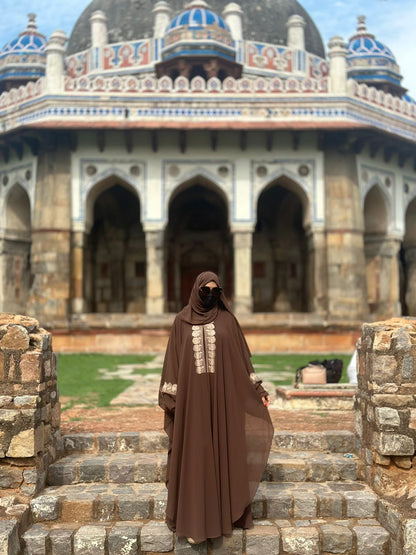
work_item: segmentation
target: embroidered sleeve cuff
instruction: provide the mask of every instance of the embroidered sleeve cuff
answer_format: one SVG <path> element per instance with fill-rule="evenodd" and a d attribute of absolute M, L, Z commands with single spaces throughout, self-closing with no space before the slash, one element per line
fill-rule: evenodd
<path fill-rule="evenodd" d="M 160 390 L 161 390 L 162 393 L 166 393 L 172 395 L 176 395 L 177 393 L 177 384 L 173 384 L 165 382 L 163 386 Z"/>
<path fill-rule="evenodd" d="M 255 385 L 260 382 L 263 381 L 253 372 L 251 373 L 250 374 L 250 378 L 251 382 Z"/>

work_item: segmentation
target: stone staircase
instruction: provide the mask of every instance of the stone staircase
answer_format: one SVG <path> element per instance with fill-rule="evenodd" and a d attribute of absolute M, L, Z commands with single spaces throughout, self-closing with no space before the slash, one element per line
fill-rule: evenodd
<path fill-rule="evenodd" d="M 62 457 L 50 467 L 47 487 L 30 503 L 31 525 L 23 535 L 23 553 L 34 555 L 106 554 L 117 555 L 168 553 L 183 554 L 187 553 L 266 555 L 314 555 L 324 554 L 377 555 L 394 553 L 389 532 L 378 521 L 380 508 L 377 496 L 365 483 L 359 481 L 359 463 L 354 454 L 354 436 L 351 432 L 328 431 L 316 433 L 277 432 L 264 476 L 252 505 L 256 525 L 249 531 L 235 530 L 231 537 L 216 539 L 197 546 L 190 546 L 185 539 L 177 539 L 163 523 L 167 496 L 164 480 L 166 465 L 167 436 L 160 432 L 84 434 L 64 436 Z"/>

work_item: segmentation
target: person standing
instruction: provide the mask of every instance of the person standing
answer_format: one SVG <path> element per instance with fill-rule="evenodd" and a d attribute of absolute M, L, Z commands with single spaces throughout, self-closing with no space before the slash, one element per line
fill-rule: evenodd
<path fill-rule="evenodd" d="M 256 492 L 267 462 L 273 436 L 273 428 L 268 410 L 270 398 L 253 370 L 249 349 L 237 320 L 231 311 L 222 290 L 218 276 L 212 272 L 203 272 L 195 280 L 188 304 L 175 318 L 166 350 L 159 392 L 159 405 L 165 412 L 165 430 L 169 439 L 169 445 L 166 484 L 168 489 L 166 520 L 168 527 L 180 537 L 186 537 L 190 543 L 201 543 L 207 539 L 231 534 L 234 527 L 252 528 L 251 502 Z"/>

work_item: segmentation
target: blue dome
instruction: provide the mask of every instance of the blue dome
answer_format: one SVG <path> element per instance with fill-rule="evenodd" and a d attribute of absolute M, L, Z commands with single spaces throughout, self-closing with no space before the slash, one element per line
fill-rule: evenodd
<path fill-rule="evenodd" d="M 367 31 L 364 16 L 359 16 L 358 21 L 358 26 L 356 34 L 350 39 L 347 47 L 348 51 L 347 58 L 348 76 L 360 82 L 365 82 L 370 85 L 382 84 L 391 85 L 400 89 L 402 77 L 400 73 L 400 69 L 393 54 L 389 48 Z"/>
<path fill-rule="evenodd" d="M 210 26 L 216 26 L 229 32 L 230 32 L 229 26 L 225 22 L 219 15 L 204 7 L 202 2 L 197 3 L 193 2 L 192 4 L 200 4 L 194 7 L 190 6 L 190 8 L 178 15 L 171 21 L 166 30 L 167 33 L 175 29 L 186 27 L 193 29 L 201 29 Z"/>
<path fill-rule="evenodd" d="M 46 60 L 46 50 L 47 41 L 45 36 L 38 32 L 35 22 L 36 16 L 33 14 L 29 14 L 29 22 L 27 28 L 14 39 L 10 41 L 4 46 L 0 52 L 0 80 L 10 80 L 21 81 L 37 79 L 45 74 Z"/>

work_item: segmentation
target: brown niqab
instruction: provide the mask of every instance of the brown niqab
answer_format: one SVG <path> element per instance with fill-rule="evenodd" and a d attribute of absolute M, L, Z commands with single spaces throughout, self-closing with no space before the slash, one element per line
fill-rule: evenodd
<path fill-rule="evenodd" d="M 167 525 L 181 537 L 191 537 L 200 541 L 230 534 L 235 526 L 249 528 L 252 524 L 250 505 L 262 476 L 267 461 L 273 434 L 273 429 L 268 411 L 262 403 L 262 397 L 266 394 L 251 365 L 249 350 L 239 325 L 222 294 L 216 307 L 206 310 L 199 299 L 199 288 L 213 280 L 220 288 L 219 276 L 211 272 L 204 272 L 197 277 L 187 306 L 178 314 L 173 325 L 165 357 L 158 403 L 165 412 L 165 427 L 170 443 L 167 473 L 168 496 L 166 516 Z"/>

